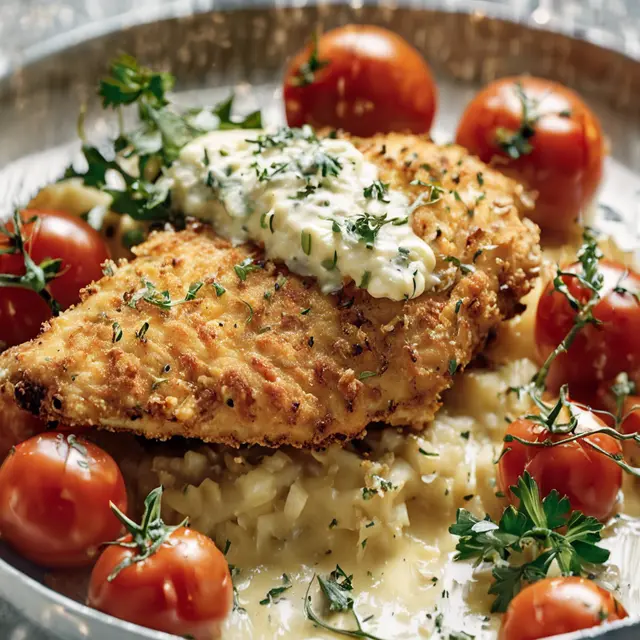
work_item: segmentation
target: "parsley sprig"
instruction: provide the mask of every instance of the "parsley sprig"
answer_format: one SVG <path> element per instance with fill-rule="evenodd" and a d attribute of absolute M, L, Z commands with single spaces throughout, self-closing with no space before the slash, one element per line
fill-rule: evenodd
<path fill-rule="evenodd" d="M 169 290 L 160 291 L 151 281 L 143 277 L 141 280 L 142 287 L 128 297 L 127 302 L 128 306 L 135 309 L 140 301 L 144 301 L 161 309 L 166 311 L 174 307 L 194 300 L 197 294 L 204 285 L 203 281 L 198 281 L 191 284 L 183 299 L 172 300 Z"/>
<path fill-rule="evenodd" d="M 122 110 L 127 107 L 136 107 L 139 123 L 139 127 L 129 133 L 122 130 L 108 148 L 99 148 L 83 143 L 82 151 L 87 167 L 85 171 L 78 171 L 71 165 L 64 174 L 64 178 L 80 177 L 87 186 L 98 188 L 112 197 L 111 210 L 144 221 L 165 221 L 174 219 L 171 204 L 169 184 L 163 177 L 163 170 L 171 166 L 184 146 L 197 137 L 212 130 L 242 128 L 248 129 L 261 127 L 260 111 L 239 119 L 232 117 L 234 95 L 212 108 L 197 109 L 179 113 L 174 109 L 168 96 L 175 83 L 175 78 L 169 73 L 156 72 L 139 64 L 133 56 L 123 55 L 112 61 L 108 75 L 100 81 L 98 93 L 105 109 L 115 109 L 122 119 Z M 109 171 L 119 175 L 124 187 L 116 188 L 106 185 Z M 135 160 L 136 170 L 125 169 L 122 160 Z"/>
<path fill-rule="evenodd" d="M 381 638 L 363 629 L 363 623 L 355 609 L 355 602 L 353 596 L 353 576 L 348 574 L 337 564 L 335 569 L 326 577 L 314 575 L 306 591 L 304 602 L 304 611 L 307 618 L 320 627 L 346 637 L 359 638 L 365 638 L 371 640 L 382 640 Z M 320 592 L 323 596 L 323 603 L 328 612 L 346 614 L 352 618 L 356 625 L 356 629 L 346 629 L 332 625 L 324 620 L 314 609 L 312 603 L 311 590 L 316 579 L 320 588 Z"/>
<path fill-rule="evenodd" d="M 525 585 L 546 577 L 553 563 L 557 564 L 559 570 L 563 576 L 587 575 L 589 566 L 605 563 L 609 557 L 609 551 L 599 546 L 603 524 L 596 519 L 577 511 L 570 511 L 569 498 L 560 496 L 554 489 L 541 501 L 539 489 L 534 479 L 526 472 L 518 481 L 518 486 L 510 488 L 521 503 L 517 508 L 512 505 L 506 508 L 498 524 L 487 515 L 482 521 L 465 509 L 458 509 L 456 522 L 448 531 L 461 539 L 457 542 L 455 560 L 475 559 L 475 566 L 485 563 L 491 564 L 494 581 L 488 593 L 496 596 L 492 606 L 492 612 L 504 612 L 510 602 Z M 533 560 L 519 564 L 513 564 L 508 561 L 515 554 L 520 554 L 526 551 L 535 556 Z"/>
<path fill-rule="evenodd" d="M 140 524 L 135 523 L 122 512 L 112 502 L 110 506 L 114 514 L 123 525 L 132 538 L 129 542 L 127 538 L 122 538 L 108 544 L 135 550 L 135 554 L 128 556 L 114 568 L 113 572 L 106 578 L 109 582 L 113 581 L 121 571 L 152 556 L 169 538 L 175 531 L 187 524 L 189 518 L 185 518 L 180 524 L 173 526 L 166 525 L 161 518 L 161 501 L 163 490 L 161 486 L 152 490 L 145 499 L 143 516 Z"/>
<path fill-rule="evenodd" d="M 60 275 L 61 259 L 46 259 L 38 264 L 35 263 L 30 254 L 28 245 L 29 241 L 24 234 L 24 224 L 20 212 L 16 210 L 13 216 L 13 227 L 9 229 L 8 225 L 0 225 L 0 234 L 8 238 L 7 246 L 0 245 L 0 255 L 21 255 L 24 262 L 25 273 L 21 275 L 0 273 L 0 288 L 19 288 L 34 291 L 46 302 L 55 316 L 60 312 L 60 306 L 51 294 L 47 287 L 50 282 Z M 25 222 L 32 225 L 32 236 L 40 220 L 35 217 Z"/>
<path fill-rule="evenodd" d="M 368 249 L 372 249 L 379 233 L 383 226 L 392 221 L 385 214 L 377 216 L 364 212 L 356 217 L 345 222 L 345 226 L 348 232 L 356 236 L 359 241 L 363 242 Z"/>

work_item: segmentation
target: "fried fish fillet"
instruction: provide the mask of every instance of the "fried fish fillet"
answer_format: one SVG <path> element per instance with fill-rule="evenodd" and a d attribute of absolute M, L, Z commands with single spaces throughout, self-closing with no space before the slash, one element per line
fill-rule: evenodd
<path fill-rule="evenodd" d="M 373 297 L 349 282 L 339 294 L 323 296 L 313 279 L 300 277 L 267 260 L 256 245 L 233 247 L 204 224 L 194 224 L 182 232 L 160 231 L 136 249 L 137 259 L 121 263 L 113 273 L 86 289 L 81 303 L 50 322 L 38 338 L 0 355 L 0 392 L 40 418 L 70 426 L 96 426 L 113 430 L 128 430 L 159 440 L 177 435 L 230 444 L 317 446 L 361 436 L 372 421 L 424 429 L 439 407 L 440 395 L 478 352 L 498 322 L 519 312 L 519 299 L 528 292 L 539 268 L 538 228 L 523 217 L 526 199 L 520 186 L 455 146 L 439 147 L 425 138 L 394 134 L 352 141 L 380 169 L 380 179 L 414 198 L 431 188 L 411 181 L 438 182 L 444 189 L 413 213 L 413 230 L 430 244 L 437 256 L 437 272 L 443 283 L 439 290 L 402 303 Z M 144 279 L 158 292 L 170 291 L 171 301 L 185 301 L 165 308 L 138 298 Z M 249 256 L 264 266 L 241 280 L 233 268 Z M 184 300 L 191 284 L 205 283 L 192 300 Z"/>

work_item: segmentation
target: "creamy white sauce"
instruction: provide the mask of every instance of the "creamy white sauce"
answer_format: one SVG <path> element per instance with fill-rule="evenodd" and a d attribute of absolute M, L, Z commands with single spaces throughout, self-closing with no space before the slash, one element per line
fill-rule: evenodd
<path fill-rule="evenodd" d="M 371 163 L 347 140 L 316 137 L 311 128 L 300 129 L 284 129 L 272 134 L 256 131 L 230 131 L 214 132 L 197 139 L 185 147 L 170 171 L 173 204 L 184 213 L 210 222 L 218 233 L 236 243 L 253 241 L 263 246 L 269 259 L 282 261 L 296 274 L 316 277 L 323 292 L 330 293 L 341 288 L 346 277 L 375 297 L 402 300 L 419 296 L 437 282 L 434 252 L 428 244 L 413 232 L 411 225 L 412 203 L 407 195 L 380 183 L 377 167 Z"/>

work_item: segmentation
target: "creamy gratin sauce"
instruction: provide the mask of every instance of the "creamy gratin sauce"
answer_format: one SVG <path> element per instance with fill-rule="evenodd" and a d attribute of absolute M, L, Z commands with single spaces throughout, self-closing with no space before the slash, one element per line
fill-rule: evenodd
<path fill-rule="evenodd" d="M 344 278 L 349 278 L 374 297 L 401 300 L 416 297 L 436 284 L 434 253 L 429 245 L 414 233 L 411 224 L 412 210 L 421 203 L 379 181 L 378 167 L 366 160 L 361 152 L 347 140 L 317 137 L 310 127 L 299 129 L 284 128 L 272 134 L 256 131 L 217 131 L 197 139 L 185 147 L 169 172 L 174 206 L 184 213 L 209 222 L 219 234 L 235 243 L 253 241 L 264 247 L 267 258 L 282 261 L 296 274 L 315 277 L 325 294 L 341 289 Z"/>

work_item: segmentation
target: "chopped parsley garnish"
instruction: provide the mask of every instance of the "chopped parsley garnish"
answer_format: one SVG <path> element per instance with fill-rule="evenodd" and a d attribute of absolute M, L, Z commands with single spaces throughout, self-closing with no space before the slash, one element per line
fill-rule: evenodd
<path fill-rule="evenodd" d="M 121 327 L 119 323 L 115 321 L 112 325 L 112 343 L 116 343 L 120 341 L 121 340 L 123 336 L 123 332 Z"/>
<path fill-rule="evenodd" d="M 421 454 L 428 457 L 439 457 L 440 454 L 436 452 L 430 452 L 420 447 L 419 448 L 418 450 L 420 454 Z"/>
<path fill-rule="evenodd" d="M 338 523 L 337 519 L 333 518 L 329 525 L 330 530 L 338 525 Z"/>
<path fill-rule="evenodd" d="M 315 32 L 312 36 L 311 48 L 309 58 L 299 68 L 297 74 L 293 77 L 291 81 L 294 86 L 304 87 L 312 84 L 315 80 L 316 73 L 330 64 L 330 60 L 323 60 L 319 58 L 318 45 L 318 38 Z"/>
<path fill-rule="evenodd" d="M 467 264 L 462 263 L 458 257 L 452 256 L 446 256 L 444 259 L 445 262 L 449 262 L 453 264 L 460 270 L 462 274 L 467 275 L 465 274 L 474 273 L 475 269 L 473 265 Z"/>
<path fill-rule="evenodd" d="M 282 576 L 282 586 L 273 588 L 268 591 L 265 598 L 258 603 L 261 605 L 267 605 L 274 604 L 279 602 L 285 592 L 293 586 L 291 581 L 288 575 L 285 572 Z"/>
<path fill-rule="evenodd" d="M 220 284 L 214 281 L 212 285 L 214 288 L 217 297 L 221 297 L 226 291 L 226 289 Z"/>
<path fill-rule="evenodd" d="M 379 180 L 375 180 L 369 187 L 364 188 L 363 193 L 366 198 L 380 201 L 384 203 L 389 203 L 390 201 L 388 197 L 388 190 L 389 184 L 383 183 Z"/>
<path fill-rule="evenodd" d="M 446 193 L 446 190 L 438 184 L 433 182 L 426 182 L 416 179 L 409 183 L 413 186 L 419 186 L 426 187 L 429 191 L 422 192 L 412 206 L 412 210 L 414 210 L 419 206 L 434 204 L 441 200 L 442 196 Z"/>
<path fill-rule="evenodd" d="M 254 310 L 252 306 L 249 302 L 246 301 L 241 299 L 241 302 L 247 307 L 248 311 L 248 315 L 245 321 L 245 324 L 249 324 L 252 322 L 254 314 Z"/>
<path fill-rule="evenodd" d="M 306 256 L 310 255 L 312 247 L 312 237 L 310 231 L 303 230 L 301 233 L 301 247 Z"/>
<path fill-rule="evenodd" d="M 453 358 L 449 360 L 448 367 L 448 371 L 449 375 L 453 376 L 456 373 L 458 369 L 458 364 L 455 358 Z"/>
<path fill-rule="evenodd" d="M 234 270 L 239 279 L 244 282 L 247 278 L 247 275 L 252 272 L 260 270 L 262 267 L 254 262 L 254 259 L 250 257 L 246 257 L 241 263 L 234 265 Z"/>
<path fill-rule="evenodd" d="M 142 279 L 142 287 L 131 295 L 127 301 L 127 305 L 132 308 L 137 308 L 138 304 L 141 300 L 158 307 L 163 310 L 168 310 L 173 307 L 193 300 L 202 286 L 201 282 L 192 283 L 184 299 L 178 300 L 172 300 L 168 290 L 159 291 L 153 283 L 143 277 Z"/>
<path fill-rule="evenodd" d="M 307 163 L 302 166 L 304 175 L 320 173 L 323 177 L 338 176 L 342 168 L 342 166 L 338 158 L 335 157 L 318 148 L 311 156 L 311 162 Z"/>
<path fill-rule="evenodd" d="M 194 300 L 197 294 L 204 285 L 204 282 L 200 281 L 191 284 L 185 297 L 184 300 L 186 302 Z"/>
<path fill-rule="evenodd" d="M 487 515 L 484 519 L 479 519 L 465 509 L 458 510 L 455 524 L 450 527 L 449 532 L 460 538 L 457 544 L 455 560 L 475 559 L 477 565 L 484 563 L 493 564 L 492 573 L 494 581 L 488 592 L 496 597 L 492 606 L 492 611 L 504 612 L 510 602 L 524 586 L 546 577 L 552 564 L 556 564 L 561 574 L 565 576 L 588 574 L 588 565 L 605 563 L 609 556 L 609 551 L 599 546 L 603 524 L 595 518 L 586 516 L 578 511 L 571 511 L 568 498 L 560 496 L 554 489 L 542 501 L 535 481 L 526 471 L 512 491 L 519 500 L 519 507 L 510 505 L 504 512 L 498 524 Z M 526 548 L 528 557 L 532 554 L 534 558 L 521 564 L 512 564 L 508 561 L 514 553 L 520 554 Z"/>
<path fill-rule="evenodd" d="M 390 481 L 385 479 L 378 475 L 374 474 L 371 477 L 372 483 L 372 487 L 366 487 L 362 489 L 362 496 L 365 501 L 370 499 L 377 495 L 381 495 L 384 493 L 397 489 L 397 487 Z"/>
<path fill-rule="evenodd" d="M 331 271 L 335 269 L 337 264 L 338 258 L 337 251 L 334 251 L 333 259 L 332 260 L 326 259 L 321 262 L 321 266 L 328 271 Z"/>
<path fill-rule="evenodd" d="M 143 342 L 146 342 L 146 335 L 149 329 L 150 325 L 148 321 L 145 321 L 138 331 L 137 330 L 135 334 L 138 339 Z"/>
<path fill-rule="evenodd" d="M 390 222 L 386 214 L 376 216 L 365 212 L 352 219 L 347 220 L 345 224 L 347 231 L 357 237 L 359 241 L 363 242 L 368 249 L 372 249 L 378 234 L 384 225 Z"/>
<path fill-rule="evenodd" d="M 305 140 L 309 142 L 319 142 L 312 128 L 306 125 L 301 128 L 297 128 L 281 127 L 279 130 L 272 134 L 267 133 L 258 135 L 256 138 L 246 140 L 248 143 L 257 145 L 256 156 L 266 149 L 275 148 L 285 148 L 292 140 Z"/>
<path fill-rule="evenodd" d="M 367 270 L 363 273 L 363 275 L 361 281 L 358 288 L 367 289 L 368 286 L 370 282 L 371 276 L 371 272 Z"/>
<path fill-rule="evenodd" d="M 353 575 L 347 575 L 340 566 L 336 564 L 336 569 L 326 577 L 314 575 L 306 591 L 304 603 L 304 611 L 307 618 L 320 627 L 340 635 L 355 638 L 362 638 L 372 640 L 382 640 L 381 638 L 364 630 L 362 625 L 366 621 L 360 619 L 355 609 L 355 601 L 353 597 Z M 355 625 L 355 629 L 350 629 L 334 626 L 323 620 L 315 611 L 312 604 L 311 591 L 316 579 L 323 597 L 324 605 L 329 612 L 345 614 L 352 618 Z M 362 546 L 366 546 L 366 540 L 364 540 Z"/>
<path fill-rule="evenodd" d="M 378 373 L 374 371 L 364 371 L 359 374 L 358 375 L 358 379 L 362 381 L 367 379 L 370 378 L 378 376 Z"/>
<path fill-rule="evenodd" d="M 318 186 L 307 183 L 304 188 L 298 191 L 292 199 L 300 200 L 305 198 L 310 195 L 314 194 L 318 188 Z"/>

